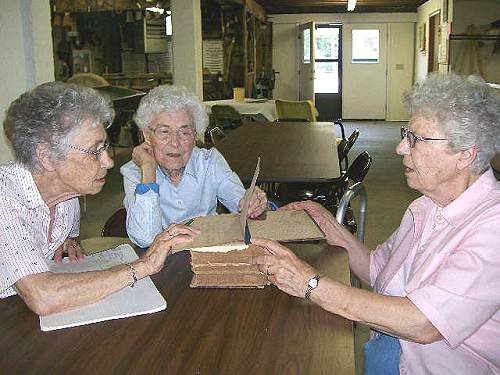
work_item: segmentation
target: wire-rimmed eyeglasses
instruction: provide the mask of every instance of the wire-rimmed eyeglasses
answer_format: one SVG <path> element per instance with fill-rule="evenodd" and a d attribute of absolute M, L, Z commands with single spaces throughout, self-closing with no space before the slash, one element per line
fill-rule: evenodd
<path fill-rule="evenodd" d="M 102 146 L 98 147 L 95 151 L 84 148 L 80 146 L 70 144 L 60 143 L 59 144 L 86 154 L 91 155 L 98 159 L 109 149 L 110 145 L 109 141 L 105 141 Z"/>
<path fill-rule="evenodd" d="M 156 128 L 147 127 L 160 141 L 167 142 L 172 140 L 174 136 L 177 136 L 180 141 L 183 142 L 191 141 L 195 137 L 195 132 L 193 128 L 187 127 L 175 130 L 170 128 L 169 126 L 160 126 Z"/>
<path fill-rule="evenodd" d="M 440 138 L 434 138 L 424 137 L 417 135 L 411 131 L 407 128 L 402 126 L 401 129 L 401 137 L 402 139 L 406 138 L 409 146 L 410 148 L 414 148 L 416 144 L 417 141 L 444 141 L 448 139 Z"/>

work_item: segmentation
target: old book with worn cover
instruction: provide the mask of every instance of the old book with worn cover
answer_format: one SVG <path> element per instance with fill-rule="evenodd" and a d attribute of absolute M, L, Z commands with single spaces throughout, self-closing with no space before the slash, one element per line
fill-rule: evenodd
<path fill-rule="evenodd" d="M 190 287 L 234 288 L 263 287 L 270 283 L 266 276 L 260 272 L 256 265 L 250 264 L 250 257 L 269 254 L 266 249 L 250 244 L 246 250 L 234 250 L 227 252 L 191 252 L 191 264 L 194 275 Z"/>
<path fill-rule="evenodd" d="M 226 252 L 237 249 L 241 250 L 247 247 L 244 241 L 244 237 L 240 225 L 240 215 L 236 214 L 224 214 L 220 215 L 195 218 L 191 226 L 200 230 L 201 234 L 193 239 L 193 241 L 176 245 L 173 252 L 189 249 L 192 251 L 205 252 Z M 325 238 L 321 230 L 308 214 L 304 211 L 279 210 L 265 212 L 265 219 L 248 219 L 248 225 L 251 236 L 276 240 L 282 242 L 317 240 Z"/>

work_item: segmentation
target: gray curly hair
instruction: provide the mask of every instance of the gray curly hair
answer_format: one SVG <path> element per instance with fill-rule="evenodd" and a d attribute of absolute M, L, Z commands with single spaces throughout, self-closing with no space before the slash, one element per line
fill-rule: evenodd
<path fill-rule="evenodd" d="M 405 95 L 404 100 L 411 116 L 419 115 L 435 121 L 448 140 L 448 144 L 453 151 L 459 151 L 474 147 L 477 151 L 477 156 L 471 167 L 471 173 L 480 174 L 489 168 L 490 161 L 500 149 L 500 101 L 491 88 L 478 76 L 465 77 L 450 73 L 448 74 L 431 74 L 422 82 L 416 84 L 411 92 Z"/>
<path fill-rule="evenodd" d="M 145 96 L 141 100 L 140 104 L 134 118 L 139 128 L 143 130 L 149 126 L 154 115 L 161 112 L 173 112 L 181 110 L 185 110 L 189 112 L 193 119 L 195 129 L 198 134 L 202 134 L 205 130 L 208 124 L 208 117 L 204 105 L 199 98 L 183 86 L 162 85 L 154 88 Z"/>
<path fill-rule="evenodd" d="M 63 145 L 70 139 L 72 131 L 79 128 L 85 121 L 91 119 L 95 125 L 103 123 L 106 128 L 112 121 L 114 117 L 114 112 L 108 100 L 93 89 L 81 86 L 59 82 L 50 82 L 38 86 L 32 90 L 23 94 L 13 101 L 7 110 L 3 124 L 5 133 L 11 143 L 17 161 L 33 172 L 39 172 L 43 170 L 36 154 L 36 149 L 39 144 L 47 144 L 52 160 L 64 160 L 69 148 Z"/>

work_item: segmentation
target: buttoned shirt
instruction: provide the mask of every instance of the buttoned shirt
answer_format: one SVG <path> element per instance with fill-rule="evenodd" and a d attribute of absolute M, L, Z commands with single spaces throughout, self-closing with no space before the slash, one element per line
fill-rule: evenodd
<path fill-rule="evenodd" d="M 433 201 L 424 196 L 417 199 L 408 208 L 399 227 L 385 243 L 372 252 L 370 262 L 370 279 L 375 292 L 385 294 L 389 290 L 403 290 L 402 295 L 410 299 L 442 335 L 443 340 L 424 345 L 401 339 L 400 373 L 408 374 L 500 374 L 500 183 L 496 181 L 490 168 L 454 201 L 443 208 L 438 207 Z M 404 284 L 395 287 L 392 283 Z"/>
<path fill-rule="evenodd" d="M 151 189 L 141 194 L 136 191 L 137 185 L 141 183 L 142 174 L 140 169 L 132 160 L 120 168 L 124 179 L 124 188 L 125 192 L 124 205 L 127 210 L 127 233 L 133 242 L 142 247 L 147 247 L 152 243 L 156 235 L 173 223 L 180 223 L 195 217 L 216 214 L 217 201 L 221 202 L 230 212 L 237 212 L 239 203 L 245 192 L 244 188 L 239 178 L 230 168 L 223 156 L 215 149 L 203 149 L 195 147 L 189 160 L 184 170 L 179 184 L 175 186 L 167 175 L 158 166 L 156 170 L 156 182 L 160 188 L 158 193 Z"/>
<path fill-rule="evenodd" d="M 56 205 L 49 239 L 50 212 L 48 207 L 43 200 L 37 188 L 30 172 L 20 165 L 14 162 L 0 166 L 0 240 L 0 299 L 16 293 L 12 286 L 23 277 L 33 274 L 49 271 L 47 260 L 51 260 L 57 248 L 69 237 L 75 237 L 79 235 L 80 214 L 78 198 L 74 198 L 60 203 Z"/>

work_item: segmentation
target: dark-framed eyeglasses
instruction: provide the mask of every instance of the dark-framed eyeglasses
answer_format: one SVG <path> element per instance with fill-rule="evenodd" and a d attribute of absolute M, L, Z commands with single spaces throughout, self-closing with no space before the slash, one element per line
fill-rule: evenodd
<path fill-rule="evenodd" d="M 98 147 L 95 151 L 84 148 L 80 146 L 69 144 L 59 143 L 59 144 L 80 152 L 93 156 L 97 159 L 99 159 L 104 153 L 108 151 L 110 145 L 109 141 L 105 141 L 102 146 Z"/>
<path fill-rule="evenodd" d="M 195 130 L 191 127 L 187 127 L 175 130 L 170 128 L 169 126 L 163 126 L 163 125 L 156 128 L 147 127 L 160 141 L 166 142 L 170 142 L 175 136 L 182 142 L 187 142 L 193 140 L 195 136 Z"/>
<path fill-rule="evenodd" d="M 424 137 L 417 135 L 411 131 L 407 128 L 402 126 L 401 129 L 401 139 L 402 139 L 406 138 L 409 146 L 410 148 L 414 148 L 418 140 L 419 141 L 445 141 L 448 139 L 440 138 L 434 138 Z"/>

